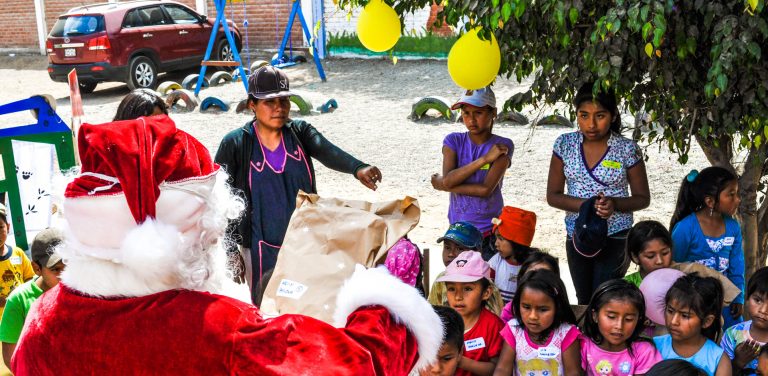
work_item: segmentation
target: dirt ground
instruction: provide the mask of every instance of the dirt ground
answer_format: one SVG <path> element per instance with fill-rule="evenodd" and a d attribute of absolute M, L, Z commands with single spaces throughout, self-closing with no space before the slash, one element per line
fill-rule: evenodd
<path fill-rule="evenodd" d="M 465 131 L 463 125 L 432 117 L 416 123 L 407 118 L 416 97 L 439 96 L 455 101 L 463 91 L 450 80 L 445 61 L 425 60 L 413 61 L 401 60 L 394 66 L 390 60 L 327 59 L 323 62 L 328 82 L 321 82 L 313 64 L 304 64 L 286 69 L 293 90 L 299 92 L 317 106 L 334 97 L 340 106 L 334 113 L 303 116 L 295 111 L 293 118 L 302 118 L 314 125 L 331 141 L 358 158 L 382 169 L 383 181 L 375 192 L 366 189 L 352 177 L 329 170 L 316 163 L 319 195 L 374 201 L 391 200 L 409 195 L 418 198 L 422 211 L 421 222 L 411 233 L 413 241 L 432 249 L 432 276 L 441 270 L 440 247 L 435 241 L 447 228 L 448 194 L 433 190 L 429 175 L 440 171 L 442 139 L 449 133 Z M 513 139 L 515 146 L 511 166 L 505 175 L 502 190 L 506 205 L 518 206 L 538 213 L 538 223 L 533 245 L 546 250 L 564 260 L 564 213 L 547 205 L 545 195 L 547 174 L 553 143 L 557 136 L 573 129 L 553 126 L 532 127 L 502 123 L 494 127 L 494 133 Z M 673 209 L 680 180 L 691 168 L 702 168 L 708 165 L 701 151 L 694 146 L 687 165 L 681 166 L 665 146 L 647 146 L 647 166 L 652 198 L 651 207 L 635 214 L 635 220 L 654 219 L 667 224 Z M 23 99 L 36 94 L 51 94 L 56 98 L 58 114 L 69 124 L 70 110 L 67 84 L 51 82 L 46 72 L 44 59 L 36 57 L 2 57 L 0 61 L 0 75 L 3 79 L 0 104 Z M 174 113 L 172 117 L 180 128 L 199 138 L 214 154 L 223 135 L 248 120 L 248 115 L 235 113 L 233 105 L 229 112 L 207 113 Z M 99 84 L 95 93 L 83 96 L 85 122 L 96 123 L 109 121 L 114 114 L 119 102 L 129 91 L 123 83 Z M 214 95 L 234 103 L 246 97 L 242 83 L 231 83 L 201 91 L 201 97 Z M 494 87 L 499 104 L 517 92 L 525 91 L 530 83 L 499 78 Z M 552 113 L 553 108 L 537 109 L 529 108 L 522 113 L 531 119 Z M 0 116 L 0 126 L 6 127 L 28 114 Z M 180 81 L 189 71 L 160 78 Z M 621 116 L 626 124 L 633 124 L 633 118 L 627 114 Z M 556 107 L 562 112 L 568 105 Z"/>

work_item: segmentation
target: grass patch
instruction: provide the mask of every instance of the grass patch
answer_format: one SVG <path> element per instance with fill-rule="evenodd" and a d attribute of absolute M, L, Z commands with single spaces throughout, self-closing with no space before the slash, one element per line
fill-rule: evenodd
<path fill-rule="evenodd" d="M 448 37 L 439 36 L 429 32 L 422 36 L 401 36 L 392 51 L 395 56 L 413 56 L 437 58 L 446 58 L 450 49 L 458 38 L 454 36 Z M 365 48 L 359 40 L 355 33 L 341 32 L 343 33 L 331 34 L 328 40 L 327 45 L 328 50 L 331 54 L 336 53 L 354 53 L 373 56 L 385 56 L 390 54 L 390 52 L 374 52 Z"/>

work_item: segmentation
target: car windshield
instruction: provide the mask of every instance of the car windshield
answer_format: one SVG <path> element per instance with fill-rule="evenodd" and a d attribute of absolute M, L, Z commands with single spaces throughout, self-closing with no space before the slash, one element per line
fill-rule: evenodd
<path fill-rule="evenodd" d="M 59 18 L 51 31 L 50 35 L 54 37 L 64 37 L 71 36 L 86 35 L 102 31 L 104 30 L 104 17 L 99 15 L 79 15 Z"/>

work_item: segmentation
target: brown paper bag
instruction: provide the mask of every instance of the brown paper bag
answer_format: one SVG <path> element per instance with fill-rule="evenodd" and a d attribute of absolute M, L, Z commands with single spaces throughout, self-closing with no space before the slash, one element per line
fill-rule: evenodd
<path fill-rule="evenodd" d="M 378 203 L 330 198 L 322 198 L 317 195 L 299 192 L 297 199 L 297 208 L 291 217 L 282 247 L 279 252 L 275 269 L 265 291 L 261 306 L 262 312 L 268 316 L 290 313 L 300 313 L 332 324 L 337 293 L 345 280 L 351 276 L 357 263 L 370 268 L 384 261 L 388 249 L 417 225 L 420 217 L 420 209 L 416 200 L 410 197 L 399 200 Z"/>
<path fill-rule="evenodd" d="M 702 277 L 713 277 L 719 280 L 723 286 L 724 298 L 724 305 L 728 306 L 742 291 L 737 287 L 723 274 L 702 264 L 691 262 L 687 262 L 685 263 L 673 263 L 670 268 L 679 270 L 686 274 L 690 274 L 695 272 Z"/>

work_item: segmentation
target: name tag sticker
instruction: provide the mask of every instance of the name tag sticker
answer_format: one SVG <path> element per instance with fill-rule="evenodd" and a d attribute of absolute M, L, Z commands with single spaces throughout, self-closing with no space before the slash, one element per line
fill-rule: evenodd
<path fill-rule="evenodd" d="M 735 238 L 733 237 L 727 237 L 723 238 L 723 245 L 726 246 L 731 246 L 734 244 Z"/>
<path fill-rule="evenodd" d="M 21 257 L 17 256 L 12 256 L 10 259 L 10 263 L 13 265 L 20 265 L 22 264 L 22 260 Z"/>
<path fill-rule="evenodd" d="M 559 355 L 560 351 L 557 347 L 542 347 L 538 349 L 538 357 L 541 359 L 553 359 L 557 357 Z"/>
<path fill-rule="evenodd" d="M 620 169 L 622 168 L 622 164 L 620 162 L 608 160 L 605 160 L 601 163 L 603 167 L 614 169 Z"/>
<path fill-rule="evenodd" d="M 486 346 L 483 338 L 481 337 L 480 337 L 464 341 L 465 345 L 466 351 L 471 351 L 484 348 Z"/>
<path fill-rule="evenodd" d="M 490 168 L 490 164 L 486 164 L 484 165 L 479 169 L 482 170 L 489 170 Z"/>
<path fill-rule="evenodd" d="M 298 300 L 308 289 L 308 287 L 298 282 L 285 279 L 282 279 L 280 283 L 277 290 L 276 295 L 281 297 L 285 297 Z"/>

